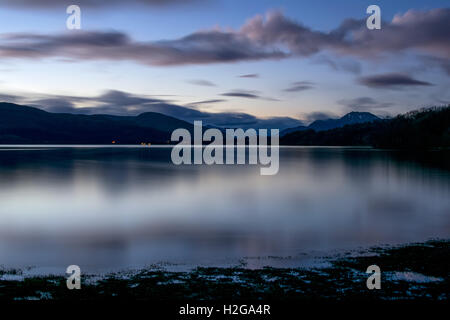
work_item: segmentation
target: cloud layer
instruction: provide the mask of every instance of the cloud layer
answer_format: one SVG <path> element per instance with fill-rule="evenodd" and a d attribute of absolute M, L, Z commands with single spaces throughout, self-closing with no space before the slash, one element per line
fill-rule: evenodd
<path fill-rule="evenodd" d="M 303 91 L 314 88 L 313 83 L 308 81 L 298 81 L 293 83 L 292 83 L 290 87 L 287 88 L 283 91 L 288 92 L 296 92 Z"/>
<path fill-rule="evenodd" d="M 240 90 L 237 90 L 228 92 L 222 94 L 222 96 L 233 97 L 244 98 L 253 99 L 257 99 L 261 98 L 258 94 L 257 92 L 253 92 Z"/>
<path fill-rule="evenodd" d="M 279 101 L 278 99 L 269 97 L 265 97 L 260 95 L 260 92 L 256 91 L 238 90 L 234 90 L 232 91 L 227 92 L 220 94 L 223 96 L 228 97 L 232 97 L 250 99 L 259 99 L 271 101 Z"/>
<path fill-rule="evenodd" d="M 411 86 L 431 86 L 432 84 L 428 82 L 415 79 L 408 75 L 399 73 L 390 73 L 386 74 L 382 74 L 363 77 L 359 78 L 358 81 L 359 83 L 368 87 L 377 88 L 399 88 Z"/>
<path fill-rule="evenodd" d="M 445 63 L 449 61 L 448 54 L 450 50 L 450 38 L 447 33 L 450 28 L 450 9 L 441 8 L 427 11 L 411 10 L 402 15 L 398 15 L 390 22 L 384 23 L 382 29 L 375 32 L 367 29 L 364 20 L 347 19 L 342 22 L 340 26 L 329 32 L 316 31 L 286 17 L 281 12 L 269 12 L 265 17 L 257 16 L 249 20 L 238 30 L 224 30 L 218 29 L 195 32 L 178 39 L 149 42 L 136 41 L 126 34 L 121 32 L 82 31 L 53 35 L 46 35 L 30 33 L 4 34 L 0 36 L 0 57 L 5 58 L 25 58 L 36 59 L 50 57 L 58 57 L 82 60 L 128 60 L 142 64 L 158 66 L 196 64 L 223 63 L 269 59 L 280 59 L 290 57 L 308 57 L 322 52 L 327 53 L 331 52 L 338 56 L 351 56 L 358 59 L 372 59 L 406 50 L 412 50 Z"/>
<path fill-rule="evenodd" d="M 246 74 L 238 76 L 240 78 L 259 78 L 259 74 Z"/>
<path fill-rule="evenodd" d="M 198 79 L 194 79 L 196 80 L 191 80 L 187 81 L 188 83 L 201 86 L 214 87 L 217 85 L 212 82 L 207 80 Z"/>
<path fill-rule="evenodd" d="M 340 104 L 346 106 L 348 111 L 361 111 L 376 112 L 381 109 L 385 109 L 389 108 L 393 106 L 393 104 L 388 102 L 381 102 L 374 99 L 370 97 L 359 97 L 352 99 L 344 99 L 337 102 Z"/>

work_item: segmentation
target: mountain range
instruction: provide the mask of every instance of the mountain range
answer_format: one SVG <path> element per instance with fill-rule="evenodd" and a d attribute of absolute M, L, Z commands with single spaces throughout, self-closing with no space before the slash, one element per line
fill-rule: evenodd
<path fill-rule="evenodd" d="M 450 106 L 442 106 L 423 109 L 396 116 L 393 118 L 351 124 L 327 130 L 301 129 L 288 133 L 281 137 L 280 142 L 281 145 L 286 145 L 337 146 L 370 146 L 378 148 L 420 150 L 427 149 L 446 149 L 450 148 Z M 343 117 L 355 121 L 363 120 L 353 113 L 351 117 Z"/>
<path fill-rule="evenodd" d="M 181 127 L 193 132 L 193 123 L 170 116 L 155 112 L 148 112 L 135 116 L 121 116 L 101 114 L 95 115 L 89 115 L 66 113 L 52 113 L 37 108 L 9 103 L 0 103 L 0 144 L 109 144 L 113 142 L 123 144 L 137 144 L 142 143 L 167 144 L 173 130 Z M 352 112 L 339 119 L 318 120 L 307 126 L 301 126 L 283 130 L 281 135 L 296 131 L 312 129 L 319 131 L 340 127 L 349 124 L 373 121 L 379 118 L 370 113 L 364 112 Z"/>
<path fill-rule="evenodd" d="M 192 133 L 194 128 L 192 123 L 159 113 L 153 112 L 147 112 L 136 116 L 94 115 L 88 115 L 65 113 L 51 113 L 37 108 L 8 103 L 0 103 L 0 144 L 138 144 L 142 143 L 163 144 L 170 143 L 171 134 L 175 129 L 183 128 Z M 380 119 L 369 112 L 351 112 L 338 119 L 316 120 L 308 126 L 302 126 L 284 130 L 280 134 L 280 144 L 285 145 L 368 145 L 384 148 L 450 148 L 450 106 L 442 106 L 407 113 L 391 119 Z"/>
<path fill-rule="evenodd" d="M 311 129 L 315 131 L 324 131 L 342 127 L 346 125 L 350 125 L 360 123 L 372 122 L 373 121 L 380 120 L 380 118 L 368 112 L 350 112 L 340 118 L 336 119 L 331 119 L 317 120 L 313 122 L 307 126 L 300 126 L 286 129 L 281 131 L 280 135 L 283 136 L 289 133 L 297 131 L 309 130 Z"/>
<path fill-rule="evenodd" d="M 178 128 L 184 128 L 192 132 L 194 127 L 191 123 L 158 113 L 149 112 L 134 116 L 90 115 L 84 115 L 64 113 L 50 113 L 37 108 L 8 103 L 0 103 L 0 144 L 111 144 L 112 142 L 124 144 L 135 144 L 144 143 L 166 144 L 170 137 L 172 131 Z"/>

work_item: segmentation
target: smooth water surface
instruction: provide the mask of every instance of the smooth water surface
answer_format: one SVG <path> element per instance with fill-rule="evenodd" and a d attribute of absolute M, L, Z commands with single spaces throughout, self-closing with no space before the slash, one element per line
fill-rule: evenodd
<path fill-rule="evenodd" d="M 0 265 L 11 267 L 63 268 L 75 263 L 85 270 L 100 271 L 145 266 L 161 262 L 195 265 L 217 265 L 247 257 L 257 265 L 260 258 L 296 256 L 308 252 L 420 241 L 433 237 L 449 238 L 450 234 L 450 173 L 447 155 L 440 152 L 409 155 L 394 151 L 385 151 L 362 148 L 316 148 L 312 147 L 280 148 L 280 172 L 274 176 L 260 176 L 260 165 L 196 166 L 175 166 L 170 161 L 170 148 L 140 147 L 114 147 L 0 146 Z"/>

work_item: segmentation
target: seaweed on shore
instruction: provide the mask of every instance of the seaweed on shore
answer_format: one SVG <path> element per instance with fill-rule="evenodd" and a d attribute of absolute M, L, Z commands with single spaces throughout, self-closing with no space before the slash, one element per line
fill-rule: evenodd
<path fill-rule="evenodd" d="M 66 286 L 66 278 L 62 276 L 44 276 L 24 277 L 20 270 L 0 270 L 0 300 L 111 300 L 148 300 L 157 301 L 200 300 L 204 301 L 223 300 L 262 300 L 281 301 L 290 300 L 315 301 L 319 300 L 342 301 L 369 300 L 423 300 L 427 301 L 448 300 L 450 296 L 450 240 L 434 240 L 424 243 L 384 248 L 382 247 L 372 248 L 363 254 L 330 259 L 331 266 L 323 268 L 277 268 L 267 267 L 256 270 L 245 269 L 241 266 L 232 268 L 198 268 L 189 272 L 173 272 L 162 270 L 146 269 L 131 273 L 118 273 L 102 276 L 94 275 L 83 275 L 82 290 L 68 290 Z M 369 265 L 379 265 L 382 273 L 382 286 L 380 290 L 368 290 L 366 286 L 366 270 Z"/>

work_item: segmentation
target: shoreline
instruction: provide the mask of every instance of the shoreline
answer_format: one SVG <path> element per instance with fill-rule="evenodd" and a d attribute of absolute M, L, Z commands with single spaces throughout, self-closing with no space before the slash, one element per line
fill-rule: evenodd
<path fill-rule="evenodd" d="M 82 275 L 82 290 L 68 290 L 66 286 L 66 276 L 49 275 L 26 277 L 20 269 L 0 269 L 0 300 L 14 301 L 29 300 L 73 300 L 94 301 L 106 299 L 164 301 L 189 300 L 209 301 L 222 300 L 242 301 L 249 300 L 307 300 L 343 301 L 364 300 L 389 301 L 393 300 L 416 301 L 450 300 L 450 239 L 438 239 L 420 243 L 412 243 L 403 245 L 371 247 L 363 251 L 351 251 L 341 256 L 324 256 L 323 260 L 329 262 L 328 266 L 305 268 L 282 268 L 264 267 L 260 269 L 248 269 L 242 266 L 230 267 L 198 267 L 191 271 L 179 272 L 155 268 L 147 268 L 135 271 L 116 272 L 103 275 L 96 274 Z M 368 290 L 365 283 L 370 274 L 365 273 L 369 265 L 378 265 L 381 270 L 381 290 Z"/>

